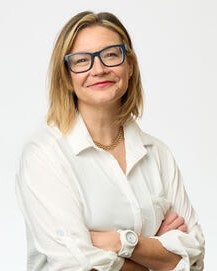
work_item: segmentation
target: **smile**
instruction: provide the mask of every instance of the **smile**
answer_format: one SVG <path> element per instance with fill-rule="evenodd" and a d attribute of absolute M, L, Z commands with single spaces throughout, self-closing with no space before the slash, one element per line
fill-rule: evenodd
<path fill-rule="evenodd" d="M 111 85 L 114 84 L 114 81 L 100 81 L 102 82 L 97 82 L 93 84 L 89 85 L 89 87 L 106 87 Z"/>

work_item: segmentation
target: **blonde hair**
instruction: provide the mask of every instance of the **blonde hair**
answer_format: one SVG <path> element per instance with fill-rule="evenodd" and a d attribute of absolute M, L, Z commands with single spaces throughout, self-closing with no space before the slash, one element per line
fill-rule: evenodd
<path fill-rule="evenodd" d="M 70 19 L 70 20 L 63 28 L 58 37 L 51 57 L 49 73 L 49 106 L 47 118 L 47 124 L 57 126 L 62 133 L 67 133 L 72 126 L 76 116 L 77 109 L 77 98 L 73 89 L 73 83 L 69 72 L 64 62 L 64 56 L 70 52 L 76 36 L 79 32 L 83 28 L 95 25 L 99 25 L 111 29 L 120 35 L 127 50 L 126 54 L 128 59 L 132 61 L 133 65 L 133 73 L 130 79 L 129 78 L 128 89 L 122 98 L 122 102 L 117 119 L 118 124 L 122 125 L 131 118 L 137 118 L 142 113 L 143 105 L 142 85 L 140 75 L 137 58 L 132 47 L 132 43 L 129 34 L 117 17 L 112 14 L 107 12 L 103 12 L 96 14 L 90 11 L 86 11 L 78 14 Z"/>

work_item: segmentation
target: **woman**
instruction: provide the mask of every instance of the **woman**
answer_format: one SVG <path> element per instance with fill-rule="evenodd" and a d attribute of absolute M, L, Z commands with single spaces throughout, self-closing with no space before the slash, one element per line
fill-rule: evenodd
<path fill-rule="evenodd" d="M 82 12 L 73 17 L 62 30 L 56 42 L 51 61 L 50 88 L 50 105 L 48 115 L 48 126 L 37 134 L 26 146 L 23 153 L 17 178 L 17 195 L 26 221 L 28 248 L 28 270 L 77 270 L 171 270 L 203 270 L 204 240 L 196 215 L 185 192 L 180 173 L 173 156 L 165 145 L 155 138 L 141 131 L 134 119 L 139 116 L 142 106 L 142 91 L 140 75 L 137 61 L 129 35 L 119 20 L 111 13 L 102 13 Z"/>

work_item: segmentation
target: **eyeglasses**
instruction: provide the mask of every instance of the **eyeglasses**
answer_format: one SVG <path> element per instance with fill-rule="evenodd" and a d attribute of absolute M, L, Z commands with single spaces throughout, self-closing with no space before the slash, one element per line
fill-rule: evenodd
<path fill-rule="evenodd" d="M 100 60 L 103 65 L 107 67 L 113 67 L 121 65 L 124 61 L 126 53 L 126 49 L 124 44 L 120 44 L 118 45 L 114 45 L 106 47 L 99 51 L 91 53 L 87 52 L 78 52 L 65 55 L 64 60 L 67 67 L 71 72 L 76 73 L 82 73 L 90 70 L 92 67 L 94 63 L 94 58 L 97 56 Z"/>

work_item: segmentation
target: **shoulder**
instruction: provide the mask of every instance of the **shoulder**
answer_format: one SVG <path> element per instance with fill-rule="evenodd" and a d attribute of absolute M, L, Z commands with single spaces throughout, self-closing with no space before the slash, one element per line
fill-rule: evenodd
<path fill-rule="evenodd" d="M 62 179 L 62 164 L 65 165 L 65 161 L 61 151 L 60 144 L 61 139 L 65 136 L 61 134 L 59 130 L 54 127 L 44 126 L 33 133 L 29 138 L 23 148 L 21 155 L 19 159 L 17 173 L 17 179 L 20 184 L 37 185 L 43 183 L 45 178 L 58 179 L 60 175 Z"/>
<path fill-rule="evenodd" d="M 166 153 L 171 152 L 170 149 L 167 144 L 157 137 L 154 136 L 141 130 L 141 136 L 143 141 L 146 146 L 150 146 L 151 148 L 156 149 L 160 152 Z"/>
<path fill-rule="evenodd" d="M 137 128 L 140 134 L 141 139 L 143 143 L 143 145 L 147 150 L 147 154 L 146 158 L 150 159 L 153 161 L 154 160 L 159 169 L 161 173 L 162 178 L 165 180 L 165 183 L 173 179 L 176 173 L 177 173 L 178 167 L 176 160 L 172 152 L 168 146 L 163 141 L 156 137 L 145 132 L 138 126 L 137 127 L 139 128 Z"/>
<path fill-rule="evenodd" d="M 39 156 L 42 154 L 53 152 L 61 139 L 63 136 L 59 130 L 55 127 L 50 127 L 52 126 L 45 125 L 33 133 L 28 139 L 26 143 L 23 148 L 22 154 L 22 158 L 29 158 L 33 156 Z"/>
<path fill-rule="evenodd" d="M 146 132 L 145 132 L 135 121 L 130 124 L 132 127 L 140 137 L 142 141 L 144 146 L 152 148 L 155 148 L 162 151 L 170 151 L 170 150 L 167 144 L 157 137 L 150 134 Z"/>
<path fill-rule="evenodd" d="M 156 159 L 159 163 L 174 163 L 174 158 L 172 153 L 170 149 L 167 144 L 157 137 L 150 134 L 142 130 L 139 125 L 135 122 L 134 121 L 131 125 L 137 135 L 139 135 L 140 141 L 141 139 L 142 144 L 147 150 L 149 154 L 150 155 Z"/>

